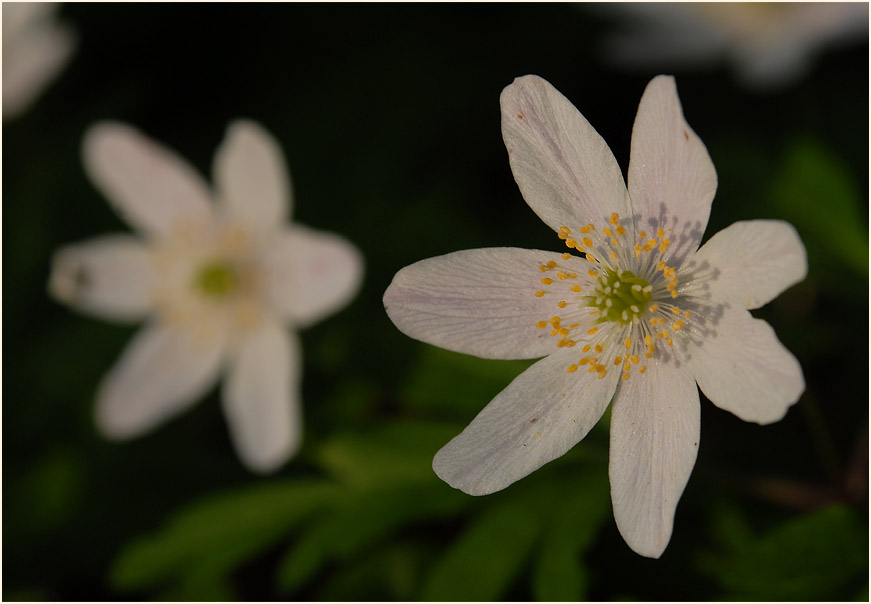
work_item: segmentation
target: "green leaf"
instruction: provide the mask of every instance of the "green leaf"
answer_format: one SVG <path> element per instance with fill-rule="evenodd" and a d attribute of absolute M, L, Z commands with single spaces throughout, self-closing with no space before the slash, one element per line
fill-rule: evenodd
<path fill-rule="evenodd" d="M 427 601 L 498 601 L 512 585 L 531 553 L 547 513 L 542 497 L 526 497 L 528 490 L 513 493 L 508 497 L 495 502 L 473 520 L 468 528 L 434 565 L 426 579 L 419 599 Z"/>
<path fill-rule="evenodd" d="M 206 498 L 187 507 L 174 515 L 161 530 L 135 540 L 123 549 L 110 572 L 110 581 L 119 590 L 133 590 L 159 587 L 175 581 L 183 581 L 188 574 L 209 577 L 217 577 L 284 537 L 291 528 L 305 520 L 310 514 L 336 495 L 336 486 L 324 482 L 313 481 L 274 482 Z"/>
<path fill-rule="evenodd" d="M 464 505 L 470 498 L 440 482 L 432 470 L 432 456 L 461 429 L 457 426 L 410 420 L 400 420 L 379 426 L 364 433 L 354 432 L 341 433 L 329 439 L 316 450 L 315 457 L 319 464 L 346 486 L 341 498 L 302 533 L 280 564 L 278 575 L 279 589 L 291 591 L 301 586 L 325 566 L 336 561 L 346 561 L 404 527 L 418 521 L 445 517 Z"/>
<path fill-rule="evenodd" d="M 400 395 L 410 407 L 429 411 L 444 410 L 453 412 L 463 418 L 472 411 L 481 409 L 518 375 L 531 365 L 532 361 L 506 361 L 483 359 L 448 351 L 431 346 L 423 347 L 420 357 L 409 373 L 407 380 L 400 389 Z"/>
<path fill-rule="evenodd" d="M 825 267 L 831 267 L 831 260 L 835 259 L 851 270 L 864 275 L 868 274 L 867 216 L 863 209 L 868 203 L 860 197 L 856 186 L 837 158 L 812 141 L 801 140 L 793 143 L 789 149 L 772 186 L 772 198 L 781 214 L 796 226 L 808 250 L 810 263 L 820 262 Z"/>
<path fill-rule="evenodd" d="M 425 546 L 411 544 L 401 541 L 387 543 L 337 569 L 318 589 L 316 598 L 320 601 L 345 602 L 366 600 L 385 601 L 409 601 L 413 599 L 420 582 L 420 576 L 425 568 L 426 556 Z"/>
<path fill-rule="evenodd" d="M 443 484 L 433 474 L 431 479 L 423 482 L 387 483 L 366 487 L 361 490 L 347 490 L 334 508 L 319 517 L 291 548 L 280 565 L 278 575 L 279 588 L 285 591 L 291 591 L 301 586 L 322 568 L 333 562 L 345 562 L 368 551 L 400 530 L 417 522 L 450 516 L 470 502 L 470 497 Z"/>
<path fill-rule="evenodd" d="M 354 484 L 372 484 L 400 480 L 434 480 L 435 476 L 432 470 L 432 459 L 436 452 L 461 430 L 460 426 L 408 420 L 389 423 L 364 433 L 350 432 L 335 436 L 321 446 L 317 453 L 318 462 L 342 481 Z"/>
<path fill-rule="evenodd" d="M 868 525 L 861 515 L 846 506 L 834 506 L 782 524 L 761 537 L 742 544 L 736 540 L 737 549 L 716 565 L 708 564 L 708 568 L 725 590 L 727 599 L 744 600 L 841 600 L 852 596 L 868 579 Z"/>
<path fill-rule="evenodd" d="M 559 497 L 554 499 L 533 566 L 532 587 L 535 598 L 540 601 L 580 601 L 586 599 L 588 577 L 581 556 L 590 546 L 604 521 L 610 517 L 611 507 L 607 468 L 595 465 L 559 481 Z"/>

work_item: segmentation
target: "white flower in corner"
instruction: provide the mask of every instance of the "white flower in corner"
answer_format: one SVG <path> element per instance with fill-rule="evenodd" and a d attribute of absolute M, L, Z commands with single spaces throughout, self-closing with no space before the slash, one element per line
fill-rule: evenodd
<path fill-rule="evenodd" d="M 60 4 L 37 2 L 9 2 L 2 5 L 2 87 L 3 119 L 10 119 L 24 112 L 41 92 L 67 63 L 76 44 L 76 37 L 70 28 L 57 23 L 55 17 Z"/>
<path fill-rule="evenodd" d="M 611 62 L 643 68 L 665 65 L 691 67 L 710 66 L 724 60 L 731 63 L 740 81 L 751 88 L 772 89 L 792 83 L 809 71 L 817 55 L 829 47 L 845 46 L 868 36 L 868 3 L 844 2 L 709 2 L 647 3 L 618 2 L 591 6 L 592 10 L 624 17 L 621 30 L 606 37 L 604 57 Z"/>
<path fill-rule="evenodd" d="M 268 472 L 277 468 L 295 452 L 301 440 L 301 350 L 294 328 L 307 326 L 343 307 L 357 291 L 362 277 L 362 258 L 354 246 L 338 236 L 289 223 L 292 187 L 277 142 L 257 124 L 247 121 L 232 122 L 214 160 L 214 191 L 185 161 L 128 126 L 117 123 L 100 123 L 86 133 L 83 151 L 86 170 L 97 187 L 140 235 L 112 234 L 60 249 L 55 255 L 49 288 L 54 296 L 81 311 L 116 320 L 149 320 L 101 383 L 95 417 L 101 433 L 114 438 L 129 438 L 147 431 L 196 402 L 226 370 L 222 398 L 233 442 L 244 463 L 253 471 Z"/>
<path fill-rule="evenodd" d="M 769 324 L 753 318 L 747 309 L 760 307 L 806 275 L 806 253 L 792 226 L 776 220 L 738 222 L 714 236 L 698 250 L 717 184 L 715 171 L 704 145 L 684 121 L 673 77 L 658 76 L 646 87 L 634 125 L 627 187 L 609 147 L 571 103 L 541 77 L 525 75 L 506 88 L 501 97 L 503 134 L 514 176 L 527 203 L 572 251 L 565 253 L 506 248 L 461 251 L 416 263 L 399 271 L 383 297 L 387 313 L 400 330 L 410 336 L 454 351 L 494 359 L 543 358 L 515 379 L 462 432 L 436 454 L 432 467 L 450 485 L 477 496 L 498 491 L 561 455 L 585 437 L 612 401 L 610 475 L 613 509 L 620 532 L 635 552 L 658 558 L 670 539 L 676 506 L 695 463 L 700 432 L 698 384 L 711 402 L 743 419 L 764 424 L 779 420 L 805 389 L 798 361 L 780 344 Z"/>

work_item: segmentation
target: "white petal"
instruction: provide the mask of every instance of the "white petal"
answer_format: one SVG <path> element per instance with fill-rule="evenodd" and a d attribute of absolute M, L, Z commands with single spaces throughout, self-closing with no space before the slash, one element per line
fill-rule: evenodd
<path fill-rule="evenodd" d="M 263 473 L 275 471 L 297 451 L 301 439 L 302 429 L 300 394 L 301 354 L 298 339 L 275 321 L 264 320 L 258 328 L 244 337 L 231 362 L 223 393 L 223 405 L 236 451 L 247 467 L 253 471 Z"/>
<path fill-rule="evenodd" d="M 574 373 L 567 373 L 568 366 L 577 362 L 579 355 L 569 351 L 561 351 L 538 362 L 521 374 L 487 405 L 462 433 L 453 439 L 438 452 L 433 461 L 433 468 L 437 475 L 453 487 L 472 495 L 484 495 L 501 490 L 550 461 L 564 454 L 584 437 L 600 418 L 609 403 L 620 373 L 610 370 L 602 380 L 582 369 Z"/>
<path fill-rule="evenodd" d="M 246 120 L 237 120 L 230 124 L 223 142 L 216 153 L 213 170 L 215 182 L 227 216 L 257 232 L 263 233 L 279 227 L 287 218 L 290 212 L 291 186 L 283 154 L 276 140 L 257 123 Z"/>
<path fill-rule="evenodd" d="M 746 310 L 725 308 L 723 314 L 713 325 L 714 333 L 691 354 L 690 367 L 702 391 L 714 404 L 744 420 L 765 424 L 777 421 L 783 417 L 790 406 L 798 400 L 805 388 L 801 367 L 796 359 L 779 341 L 769 323 L 752 317 Z"/>
<path fill-rule="evenodd" d="M 216 381 L 221 365 L 223 347 L 221 338 L 211 338 L 208 342 L 192 341 L 186 332 L 159 325 L 151 325 L 142 329 L 127 346 L 120 359 L 104 378 L 98 393 L 96 415 L 98 427 L 105 436 L 120 439 L 134 437 L 146 432 L 195 403 Z"/>
<path fill-rule="evenodd" d="M 507 248 L 486 248 L 460 251 L 420 261 L 399 271 L 386 291 L 383 300 L 387 314 L 400 331 L 413 338 L 453 351 L 494 359 L 519 359 L 541 357 L 556 351 L 556 344 L 547 329 L 536 329 L 536 323 L 558 314 L 557 299 L 552 296 L 535 297 L 535 293 L 542 288 L 540 266 L 551 260 L 561 262 L 560 255 L 552 252 Z"/>
<path fill-rule="evenodd" d="M 129 235 L 109 235 L 92 239 L 88 241 L 63 247 L 54 254 L 48 288 L 54 297 L 80 311 L 110 319 L 129 321 L 142 319 L 152 308 L 150 295 L 155 281 L 155 276 L 148 248 L 138 239 Z"/>
<path fill-rule="evenodd" d="M 738 304 L 743 308 L 752 309 L 763 306 L 789 287 L 803 280 L 807 273 L 807 262 L 805 249 L 795 229 L 786 222 L 770 220 L 739 221 L 717 233 L 700 248 L 687 266 L 690 271 L 698 271 L 709 286 L 712 299 L 719 302 Z"/>
<path fill-rule="evenodd" d="M 3 3 L 3 84 L 2 88 L 3 118 L 9 119 L 23 112 L 56 76 L 68 61 L 76 44 L 76 37 L 72 30 L 54 22 L 53 14 L 59 6 L 47 3 L 28 3 Z"/>
<path fill-rule="evenodd" d="M 125 220 L 145 234 L 159 236 L 165 235 L 175 226 L 185 221 L 197 224 L 209 222 L 212 212 L 209 188 L 190 165 L 172 152 L 127 125 L 111 122 L 102 122 L 90 128 L 86 134 L 83 146 L 84 163 L 91 179 Z"/>
<path fill-rule="evenodd" d="M 609 473 L 615 521 L 622 536 L 632 549 L 643 556 L 658 558 L 665 549 L 671 537 L 675 511 L 696 460 L 700 430 L 700 410 L 698 390 L 688 370 L 668 364 L 659 364 L 650 367 L 646 374 L 633 376 L 619 385 L 612 408 Z"/>
<path fill-rule="evenodd" d="M 633 128 L 628 179 L 628 186 L 633 208 L 640 216 L 636 229 L 653 233 L 661 227 L 672 244 L 664 255 L 673 267 L 697 249 L 708 221 L 711 206 L 717 187 L 717 176 L 705 146 L 685 121 L 673 76 L 657 76 L 648 85 L 642 97 Z"/>
<path fill-rule="evenodd" d="M 556 231 L 562 225 L 573 229 L 592 222 L 600 226 L 605 226 L 612 212 L 628 217 L 630 205 L 621 170 L 607 144 L 572 104 L 550 84 L 539 76 L 529 75 L 518 78 L 502 92 L 501 99 L 503 136 L 513 174 L 525 200 L 541 219 Z"/>
<path fill-rule="evenodd" d="M 259 263 L 265 279 L 263 283 L 265 300 L 282 318 L 287 319 L 300 326 L 308 326 L 345 306 L 358 291 L 363 277 L 363 258 L 355 246 L 338 235 L 295 225 L 289 229 L 278 233 L 270 243 Z"/>

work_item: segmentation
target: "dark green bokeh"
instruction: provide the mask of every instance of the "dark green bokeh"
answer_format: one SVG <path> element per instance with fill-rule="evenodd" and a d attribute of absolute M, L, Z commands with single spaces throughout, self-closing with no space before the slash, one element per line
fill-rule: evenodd
<path fill-rule="evenodd" d="M 745 423 L 703 401 L 700 457 L 678 510 L 672 542 L 659 562 L 638 557 L 623 543 L 610 516 L 606 421 L 569 454 L 499 494 L 476 499 L 452 490 L 431 473 L 431 457 L 529 362 L 483 361 L 427 347 L 398 333 L 382 311 L 381 296 L 397 270 L 415 261 L 456 250 L 500 245 L 559 250 L 559 242 L 524 203 L 511 175 L 500 132 L 499 93 L 516 75 L 541 74 L 573 101 L 610 145 L 625 171 L 634 112 L 651 73 L 616 72 L 603 66 L 597 43 L 612 21 L 570 5 L 279 5 L 77 4 L 64 7 L 61 17 L 77 29 L 81 43 L 70 65 L 25 116 L 4 126 L 4 176 L 3 599 L 655 599 L 867 599 L 868 251 L 868 53 L 865 45 L 823 53 L 808 77 L 777 92 L 759 94 L 740 89 L 727 69 L 675 73 L 686 118 L 709 148 L 720 182 L 706 236 L 737 220 L 778 217 L 795 223 L 809 251 L 810 276 L 759 311 L 804 367 L 808 391 L 782 422 L 764 427 Z M 65 243 L 127 228 L 88 181 L 81 166 L 80 145 L 86 127 L 103 118 L 129 122 L 180 153 L 206 175 L 227 123 L 236 116 L 257 119 L 281 142 L 293 175 L 297 221 L 342 234 L 358 245 L 367 259 L 364 287 L 350 307 L 303 332 L 306 438 L 302 453 L 273 478 L 258 478 L 245 471 L 233 454 L 215 390 L 191 411 L 146 436 L 125 444 L 104 441 L 95 433 L 91 415 L 96 384 L 136 330 L 75 315 L 47 298 L 45 287 L 52 250 Z"/>

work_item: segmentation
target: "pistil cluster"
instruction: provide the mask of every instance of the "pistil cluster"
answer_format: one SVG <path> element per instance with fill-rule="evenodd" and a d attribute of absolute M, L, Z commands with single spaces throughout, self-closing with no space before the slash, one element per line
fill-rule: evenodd
<path fill-rule="evenodd" d="M 621 379 L 628 380 L 634 373 L 643 374 L 647 371 L 646 361 L 654 357 L 658 345 L 669 347 L 673 345 L 675 334 L 685 329 L 684 320 L 690 320 L 691 313 L 676 306 L 678 273 L 661 258 L 671 245 L 666 232 L 661 228 L 652 236 L 641 230 L 634 244 L 618 214 L 612 213 L 608 226 L 598 230 L 592 223 L 581 227 L 574 234 L 569 227 L 562 226 L 558 235 L 568 247 L 583 253 L 588 265 L 582 266 L 583 259 L 568 253 L 562 255 L 563 264 L 552 260 L 539 266 L 541 272 L 546 273 L 540 283 L 548 288 L 534 292 L 537 297 L 557 295 L 561 298 L 556 304 L 560 313 L 535 324 L 538 329 L 550 328 L 558 348 L 580 347 L 583 356 L 566 368 L 570 374 L 582 368 L 602 379 L 612 370 L 621 371 Z"/>
<path fill-rule="evenodd" d="M 197 340 L 207 340 L 223 330 L 221 326 L 230 325 L 238 329 L 247 329 L 256 324 L 259 317 L 259 279 L 252 252 L 252 241 L 241 229 L 233 225 L 204 225 L 180 223 L 154 252 L 153 258 L 158 279 L 152 294 L 155 305 L 162 317 L 180 328 L 190 331 Z"/>

